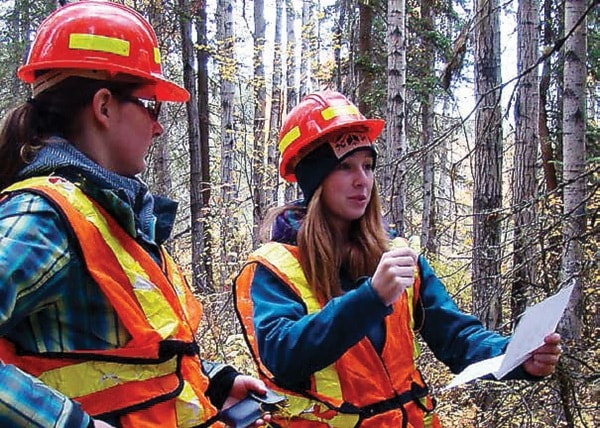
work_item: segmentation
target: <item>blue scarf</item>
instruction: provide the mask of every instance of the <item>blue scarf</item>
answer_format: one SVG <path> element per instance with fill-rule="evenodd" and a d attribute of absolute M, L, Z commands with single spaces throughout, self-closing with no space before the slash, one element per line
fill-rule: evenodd
<path fill-rule="evenodd" d="M 177 207 L 177 203 L 169 199 L 151 194 L 146 184 L 138 177 L 125 177 L 108 170 L 99 165 L 79 151 L 65 139 L 58 137 L 52 137 L 47 140 L 47 144 L 41 149 L 34 160 L 19 172 L 18 178 L 23 179 L 34 176 L 41 176 L 55 174 L 81 185 L 82 190 L 98 202 L 111 213 L 123 228 L 134 237 L 138 237 L 149 243 L 163 243 L 170 235 L 174 222 Z"/>

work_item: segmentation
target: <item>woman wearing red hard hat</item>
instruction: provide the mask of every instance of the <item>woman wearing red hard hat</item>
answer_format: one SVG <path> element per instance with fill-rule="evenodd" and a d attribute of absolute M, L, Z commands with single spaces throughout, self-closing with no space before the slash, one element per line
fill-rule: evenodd
<path fill-rule="evenodd" d="M 238 374 L 232 367 L 201 360 L 195 336 L 203 312 L 163 245 L 171 233 L 177 203 L 151 194 L 140 177 L 151 142 L 164 131 L 158 120 L 161 102 L 186 102 L 189 92 L 164 77 L 155 32 L 140 14 L 125 6 L 105 1 L 80 1 L 57 9 L 39 27 L 25 64 L 18 70 L 18 77 L 32 85 L 33 97 L 6 115 L 0 133 L 0 184 L 0 380 L 0 426 L 87 427 L 172 427 L 221 426 L 219 409 L 235 403 L 252 391 L 261 394 L 267 392 L 262 381 Z"/>
<path fill-rule="evenodd" d="M 375 141 L 385 125 L 382 120 L 365 118 L 348 99 L 338 92 L 323 91 L 306 96 L 285 118 L 279 137 L 280 175 L 288 181 L 297 181 L 303 193 L 303 199 L 276 209 L 264 226 L 270 241 L 253 252 L 235 282 L 236 309 L 261 377 L 268 386 L 287 396 L 289 413 L 284 421 L 274 414 L 274 424 L 288 427 L 437 427 L 441 424 L 434 411 L 435 403 L 417 366 L 418 347 L 415 334 L 420 333 L 437 357 L 457 372 L 469 364 L 503 353 L 509 339 L 487 330 L 473 317 L 460 312 L 425 259 L 410 248 L 406 240 L 395 237 L 385 228 L 374 173 L 377 157 Z M 546 344 L 534 351 L 532 357 L 510 375 L 514 378 L 530 378 L 548 375 L 554 371 L 559 355 L 559 336 L 554 334 L 546 337 Z"/>

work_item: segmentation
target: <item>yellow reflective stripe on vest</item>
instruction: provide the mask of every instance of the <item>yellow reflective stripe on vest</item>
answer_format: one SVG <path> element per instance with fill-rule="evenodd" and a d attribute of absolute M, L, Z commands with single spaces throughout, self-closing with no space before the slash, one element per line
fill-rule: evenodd
<path fill-rule="evenodd" d="M 135 365 L 102 361 L 89 361 L 70 365 L 44 372 L 38 377 L 42 382 L 60 391 L 69 397 L 74 398 L 105 390 L 118 385 L 133 381 L 143 381 L 170 374 L 175 373 L 177 366 L 177 356 L 163 363 L 141 364 Z M 65 379 L 70 379 L 66 383 Z"/>
<path fill-rule="evenodd" d="M 290 282 L 296 286 L 309 314 L 319 311 L 322 308 L 308 283 L 297 259 L 283 245 L 272 242 L 264 245 L 255 251 L 254 255 L 266 259 L 287 276 Z M 328 397 L 336 398 L 341 402 L 343 398 L 339 376 L 333 364 L 313 374 L 315 381 L 315 388 L 318 393 Z M 321 420 L 310 413 L 310 409 L 314 406 L 315 401 L 303 397 L 293 396 L 288 396 L 288 409 L 292 415 L 301 415 L 306 419 Z M 323 421 L 334 427 L 347 427 L 352 426 L 356 423 L 358 415 L 339 414 L 332 420 Z"/>
<path fill-rule="evenodd" d="M 198 422 L 204 420 L 203 413 L 204 415 L 204 410 L 198 398 L 191 385 L 185 380 L 181 393 L 176 397 L 176 410 L 178 427 L 193 427 L 198 426 Z"/>
<path fill-rule="evenodd" d="M 188 311 L 188 306 L 186 300 L 186 294 L 185 289 L 187 286 L 184 281 L 175 263 L 170 255 L 166 251 L 162 251 L 165 263 L 168 264 L 170 272 L 173 272 L 171 284 L 177 298 L 180 303 L 182 310 L 186 317 L 189 322 L 190 318 Z"/>
<path fill-rule="evenodd" d="M 154 284 L 152 284 L 147 275 L 136 260 L 124 250 L 116 238 L 111 234 L 106 220 L 90 199 L 77 186 L 65 180 L 59 179 L 52 183 L 48 183 L 48 177 L 34 177 L 18 183 L 5 190 L 10 191 L 37 186 L 42 187 L 49 186 L 67 199 L 77 211 L 84 215 L 87 220 L 94 225 L 110 248 L 130 281 L 135 295 L 150 325 L 164 339 L 169 337 L 176 332 L 178 325 L 177 317 L 168 302 Z"/>

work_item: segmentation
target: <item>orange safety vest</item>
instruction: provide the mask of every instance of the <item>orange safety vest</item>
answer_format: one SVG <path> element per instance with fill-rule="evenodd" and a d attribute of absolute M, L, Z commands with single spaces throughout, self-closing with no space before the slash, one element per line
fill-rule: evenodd
<path fill-rule="evenodd" d="M 86 413 L 98 418 L 119 417 L 122 427 L 193 427 L 214 417 L 218 412 L 205 395 L 209 381 L 202 371 L 195 335 L 202 315 L 202 308 L 187 286 L 183 276 L 167 253 L 161 248 L 164 271 L 140 245 L 98 204 L 72 183 L 59 177 L 37 177 L 22 181 L 6 189 L 3 193 L 26 190 L 43 196 L 54 202 L 70 225 L 81 246 L 81 250 L 87 269 L 112 306 L 131 337 L 127 344 L 117 349 L 99 350 L 76 350 L 57 353 L 25 353 L 15 348 L 14 344 L 5 339 L 0 339 L 0 358 L 6 363 L 14 365 L 81 404 Z"/>
<path fill-rule="evenodd" d="M 236 310 L 261 378 L 273 389 L 286 395 L 288 399 L 287 418 L 276 415 L 275 421 L 283 426 L 300 427 L 440 427 L 439 420 L 433 411 L 435 403 L 428 393 L 428 389 L 415 364 L 418 348 L 414 336 L 413 305 L 418 296 L 420 283 L 417 274 L 414 286 L 408 289 L 393 306 L 393 313 L 385 318 L 385 327 L 388 332 L 382 355 L 378 355 L 368 338 L 364 338 L 348 350 L 332 365 L 314 373 L 311 377 L 309 390 L 293 391 L 282 388 L 275 383 L 274 377 L 260 361 L 252 316 L 253 310 L 250 288 L 257 264 L 265 266 L 290 288 L 303 302 L 309 314 L 320 310 L 325 303 L 319 301 L 306 279 L 298 261 L 298 247 L 272 242 L 262 246 L 252 254 L 235 282 Z M 404 240 L 395 239 L 391 245 L 406 245 Z"/>

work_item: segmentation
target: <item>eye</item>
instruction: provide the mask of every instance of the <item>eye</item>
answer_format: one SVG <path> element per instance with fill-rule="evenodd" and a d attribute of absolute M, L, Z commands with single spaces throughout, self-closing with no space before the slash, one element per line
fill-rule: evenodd
<path fill-rule="evenodd" d="M 341 170 L 347 170 L 351 169 L 351 167 L 350 163 L 346 161 L 342 161 L 337 165 L 336 169 Z"/>

